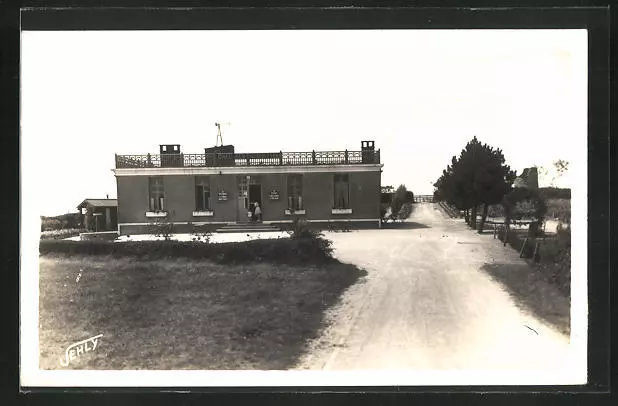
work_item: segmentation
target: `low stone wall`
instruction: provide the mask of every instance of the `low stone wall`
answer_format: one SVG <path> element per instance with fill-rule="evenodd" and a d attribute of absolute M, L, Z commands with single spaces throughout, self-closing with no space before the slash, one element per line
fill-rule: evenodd
<path fill-rule="evenodd" d="M 100 232 L 84 233 L 80 233 L 80 240 L 84 241 L 91 240 L 97 240 L 101 241 L 102 240 L 111 241 L 115 240 L 118 236 L 118 232 L 114 231 L 110 231 L 112 232 Z"/>

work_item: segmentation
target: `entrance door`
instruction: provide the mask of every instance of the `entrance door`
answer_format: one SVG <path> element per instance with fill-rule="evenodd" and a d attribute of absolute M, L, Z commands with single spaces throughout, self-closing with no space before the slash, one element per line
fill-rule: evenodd
<path fill-rule="evenodd" d="M 249 199 L 250 203 L 254 203 L 257 202 L 262 210 L 263 211 L 262 199 L 261 186 L 260 184 L 252 184 L 250 185 L 249 186 Z"/>
<path fill-rule="evenodd" d="M 264 207 L 263 209 L 261 194 L 261 185 L 259 184 L 250 184 L 249 187 L 249 203 L 250 205 L 257 202 L 259 205 L 262 212 L 262 216 L 263 218 Z"/>

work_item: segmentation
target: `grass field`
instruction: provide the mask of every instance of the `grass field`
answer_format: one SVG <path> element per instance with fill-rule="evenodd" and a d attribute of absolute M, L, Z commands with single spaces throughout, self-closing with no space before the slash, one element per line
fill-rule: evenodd
<path fill-rule="evenodd" d="M 319 265 L 275 265 L 268 263 L 222 264 L 186 258 L 151 260 L 105 256 L 67 256 L 45 255 L 40 257 L 40 369 L 61 369 L 59 361 L 68 345 L 102 333 L 95 350 L 80 356 L 68 366 L 73 369 L 288 369 L 296 363 L 308 340 L 316 336 L 322 326 L 324 311 L 337 302 L 341 293 L 364 274 L 354 266 L 335 262 Z"/>

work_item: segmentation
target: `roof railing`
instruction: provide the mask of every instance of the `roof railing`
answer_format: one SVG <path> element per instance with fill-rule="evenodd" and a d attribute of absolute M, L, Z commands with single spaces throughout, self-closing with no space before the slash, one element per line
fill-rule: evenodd
<path fill-rule="evenodd" d="M 115 158 L 116 168 L 150 168 L 173 167 L 218 167 L 241 166 L 294 166 L 317 165 L 339 165 L 380 164 L 380 150 L 373 150 L 351 151 L 339 151 L 280 152 L 264 153 L 224 153 L 218 152 L 199 154 L 187 154 L 181 153 L 165 154 L 121 155 L 116 154 Z"/>

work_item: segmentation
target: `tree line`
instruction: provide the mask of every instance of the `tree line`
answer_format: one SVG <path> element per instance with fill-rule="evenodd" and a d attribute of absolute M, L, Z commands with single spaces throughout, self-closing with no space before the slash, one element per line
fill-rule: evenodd
<path fill-rule="evenodd" d="M 450 163 L 439 178 L 434 184 L 435 189 L 434 196 L 435 201 L 445 201 L 461 210 L 465 211 L 466 222 L 473 228 L 482 232 L 487 216 L 489 205 L 503 203 L 505 197 L 512 189 L 517 174 L 507 164 L 502 150 L 480 142 L 475 136 L 465 147 L 458 156 L 453 156 Z M 477 212 L 482 205 L 481 221 L 477 224 Z"/>

